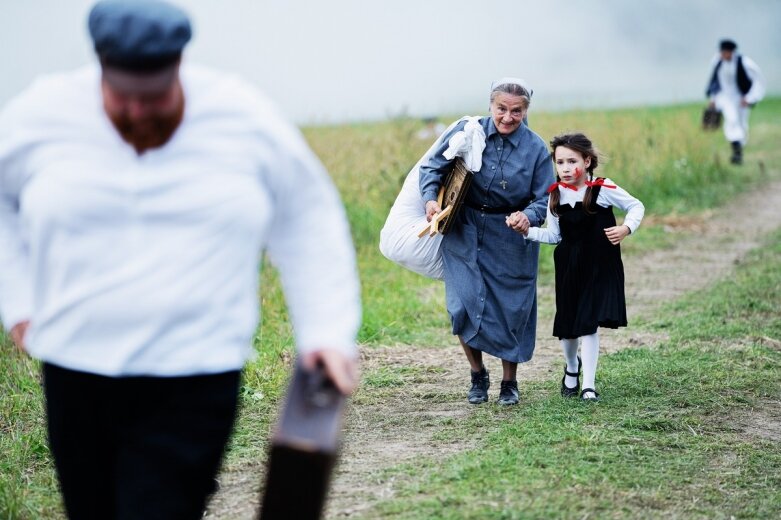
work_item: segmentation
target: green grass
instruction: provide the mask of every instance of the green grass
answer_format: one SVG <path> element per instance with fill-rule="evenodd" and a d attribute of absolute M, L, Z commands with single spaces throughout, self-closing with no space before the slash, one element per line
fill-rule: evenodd
<path fill-rule="evenodd" d="M 777 373 L 781 358 L 778 340 L 781 336 L 781 235 L 779 231 L 763 250 L 755 251 L 734 277 L 668 305 L 648 327 L 666 332 L 670 338 L 653 348 L 630 349 L 601 358 L 599 380 L 603 399 L 599 404 L 560 399 L 557 380 L 524 387 L 524 405 L 507 411 L 493 404 L 477 409 L 467 422 L 442 429 L 441 438 L 452 441 L 489 429 L 481 447 L 442 460 L 433 458 L 388 470 L 384 477 L 402 483 L 397 490 L 398 498 L 379 503 L 366 517 L 421 518 L 625 518 L 650 517 L 723 518 L 772 518 L 781 511 L 781 446 L 778 442 L 781 384 Z M 776 436 L 763 438 L 746 432 L 754 421 L 768 421 Z"/>
<path fill-rule="evenodd" d="M 531 114 L 531 126 L 547 141 L 562 130 L 584 130 L 606 155 L 600 174 L 613 178 L 646 203 L 648 220 L 639 233 L 624 243 L 627 255 L 671 245 L 678 235 L 668 231 L 669 223 L 702 218 L 703 212 L 766 180 L 760 173 L 759 163 L 777 164 L 780 153 L 776 144 L 781 140 L 781 99 L 767 99 L 752 114 L 752 140 L 747 149 L 746 164 L 740 169 L 727 164 L 728 148 L 721 133 L 703 133 L 699 128 L 701 103 L 669 107 Z M 358 338 L 365 346 L 394 344 L 441 345 L 451 341 L 442 285 L 405 271 L 382 257 L 377 247 L 379 231 L 407 172 L 431 143 L 414 136 L 424 125 L 418 120 L 403 118 L 385 122 L 304 129 L 304 134 L 331 174 L 344 199 L 357 250 L 363 293 L 363 322 Z M 0 374 L 0 518 L 57 518 L 60 505 L 43 425 L 43 411 L 37 364 L 12 352 L 6 338 L 1 339 Z M 258 460 L 265 452 L 269 424 L 291 365 L 292 336 L 281 290 L 274 270 L 267 265 L 262 268 L 262 321 L 254 343 L 258 356 L 247 365 L 242 388 L 243 406 L 229 456 L 229 463 Z M 387 389 L 399 384 L 398 375 L 380 373 L 368 379 L 368 386 Z M 542 248 L 539 283 L 550 284 L 552 271 L 550 248 Z M 556 402 L 532 404 L 531 410 L 562 406 Z M 603 375 L 611 375 L 610 360 Z M 602 413 L 586 409 L 583 414 Z"/>
<path fill-rule="evenodd" d="M 59 502 L 56 480 L 45 431 L 42 391 L 39 381 L 39 368 L 38 363 L 18 353 L 6 336 L 0 335 L 0 346 L 0 394 L 0 519 L 24 519 L 53 518 L 58 516 Z"/>

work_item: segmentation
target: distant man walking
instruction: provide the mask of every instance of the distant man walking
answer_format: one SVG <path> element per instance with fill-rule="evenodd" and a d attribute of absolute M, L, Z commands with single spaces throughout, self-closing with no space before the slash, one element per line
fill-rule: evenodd
<path fill-rule="evenodd" d="M 320 365 L 344 395 L 355 389 L 357 364 L 355 338 L 361 314 L 354 252 L 343 207 L 327 173 L 298 132 L 260 92 L 233 76 L 182 62 L 182 51 L 192 34 L 188 15 L 173 5 L 157 0 L 102 1 L 92 7 L 88 25 L 99 63 L 41 78 L 0 112 L 0 316 L 16 345 L 41 360 L 50 444 L 68 516 L 72 519 L 200 519 L 236 415 L 241 369 L 249 356 L 259 314 L 259 262 L 264 249 L 279 270 L 304 367 Z"/>
<path fill-rule="evenodd" d="M 752 59 L 737 52 L 737 45 L 733 40 L 725 39 L 720 42 L 720 51 L 713 59 L 711 65 L 711 76 L 706 92 L 709 99 L 709 105 L 718 109 L 723 115 L 724 123 L 723 128 L 726 139 L 731 143 L 732 151 L 731 160 L 732 164 L 742 164 L 743 150 L 748 138 L 750 108 L 763 99 L 766 89 L 765 80 L 759 67 Z"/>

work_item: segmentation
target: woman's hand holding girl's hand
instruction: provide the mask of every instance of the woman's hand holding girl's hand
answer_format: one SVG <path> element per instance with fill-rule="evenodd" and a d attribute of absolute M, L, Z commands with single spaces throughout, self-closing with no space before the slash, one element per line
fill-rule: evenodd
<path fill-rule="evenodd" d="M 426 211 L 426 217 L 429 222 L 432 220 L 433 216 L 441 212 L 442 210 L 439 204 L 435 200 L 431 200 L 426 203 L 425 207 Z"/>
<path fill-rule="evenodd" d="M 506 225 L 515 231 L 524 235 L 525 237 L 528 233 L 528 230 L 530 226 L 529 220 L 525 213 L 518 211 L 506 217 Z"/>
<path fill-rule="evenodd" d="M 631 231 L 627 225 L 621 225 L 607 228 L 605 230 L 606 235 L 609 241 L 614 245 L 618 245 L 625 237 L 629 235 Z"/>

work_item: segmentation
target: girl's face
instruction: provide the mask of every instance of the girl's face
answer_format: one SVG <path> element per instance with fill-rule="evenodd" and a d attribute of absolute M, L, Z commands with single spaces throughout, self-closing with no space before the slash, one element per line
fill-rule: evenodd
<path fill-rule="evenodd" d="M 496 94 L 494 100 L 490 106 L 490 111 L 495 125 L 498 131 L 502 135 L 507 135 L 512 133 L 521 125 L 522 121 L 526 114 L 525 99 L 520 96 L 500 92 Z"/>
<path fill-rule="evenodd" d="M 568 184 L 580 187 L 584 185 L 587 178 L 586 170 L 590 165 L 591 161 L 591 157 L 585 157 L 579 152 L 563 146 L 559 146 L 555 149 L 554 158 L 557 172 L 562 181 Z"/>

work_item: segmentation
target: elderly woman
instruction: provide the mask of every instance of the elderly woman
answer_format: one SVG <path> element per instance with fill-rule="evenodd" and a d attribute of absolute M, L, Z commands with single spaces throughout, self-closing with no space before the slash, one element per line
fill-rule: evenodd
<path fill-rule="evenodd" d="M 502 359 L 503 374 L 498 403 L 504 405 L 518 404 L 519 396 L 516 378 L 517 364 L 531 359 L 535 345 L 536 323 L 536 282 L 539 247 L 508 227 L 505 218 L 517 211 L 523 227 L 542 225 L 546 214 L 547 188 L 554 180 L 552 164 L 545 142 L 524 124 L 532 92 L 519 79 L 503 78 L 492 85 L 490 96 L 490 116 L 479 119 L 487 138 L 481 169 L 475 173 L 462 207 L 448 234 L 444 236 L 441 248 L 445 271 L 446 302 L 453 333 L 457 335 L 470 365 L 472 386 L 468 394 L 469 403 L 476 404 L 488 401 L 489 374 L 482 361 L 483 352 Z M 442 210 L 436 200 L 438 191 L 452 165 L 443 155 L 450 138 L 446 135 L 440 148 L 420 169 L 420 188 L 429 220 Z M 462 130 L 466 122 L 460 122 L 449 134 Z"/>

